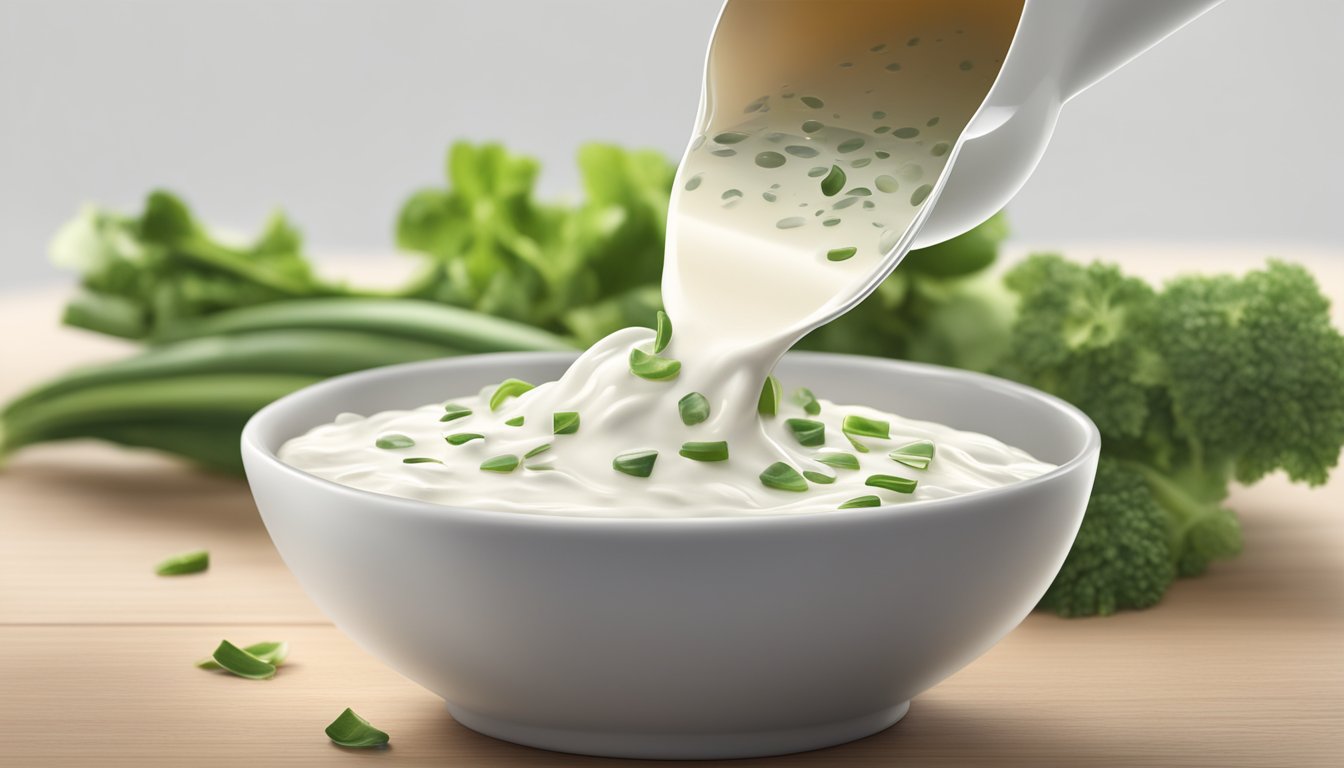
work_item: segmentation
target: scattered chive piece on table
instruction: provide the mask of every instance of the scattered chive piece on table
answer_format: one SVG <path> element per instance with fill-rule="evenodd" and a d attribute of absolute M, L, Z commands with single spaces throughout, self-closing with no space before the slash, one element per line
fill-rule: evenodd
<path fill-rule="evenodd" d="M 671 339 L 673 331 L 670 319 L 664 311 L 658 310 L 656 317 L 656 333 L 653 350 L 655 354 L 661 353 L 668 345 Z"/>
<path fill-rule="evenodd" d="M 391 739 L 387 733 L 376 728 L 347 707 L 324 731 L 332 742 L 339 746 L 351 748 L 367 748 L 385 746 Z"/>
<path fill-rule="evenodd" d="M 776 378 L 768 375 L 762 387 L 758 402 L 758 413 L 765 416 L 776 416 L 782 396 L 780 384 Z"/>
<path fill-rule="evenodd" d="M 866 495 L 851 499 L 839 505 L 838 509 L 847 509 L 871 507 L 876 507 L 881 505 L 881 501 L 879 497 L 875 495 Z"/>
<path fill-rule="evenodd" d="M 851 454 L 845 453 L 829 453 L 821 455 L 815 457 L 815 460 L 826 465 L 837 468 L 856 470 L 860 469 L 860 464 L 857 458 Z"/>
<path fill-rule="evenodd" d="M 638 348 L 633 348 L 629 357 L 629 368 L 633 374 L 647 380 L 656 381 L 668 381 L 674 379 L 678 376 L 681 366 L 679 361 L 661 357 L 644 351 Z"/>
<path fill-rule="evenodd" d="M 855 415 L 848 415 L 843 419 L 842 430 L 845 434 L 859 436 L 887 439 L 889 438 L 889 422 L 871 419 Z"/>
<path fill-rule="evenodd" d="M 533 389 L 534 385 L 511 377 L 500 383 L 492 394 L 489 400 L 489 407 L 492 412 L 498 410 L 508 398 L 521 395 Z"/>
<path fill-rule="evenodd" d="M 820 404 L 810 389 L 806 388 L 801 388 L 794 394 L 793 399 L 795 403 L 802 407 L 808 415 L 817 415 L 821 413 L 821 408 Z"/>
<path fill-rule="evenodd" d="M 884 489 L 905 494 L 913 493 L 917 485 L 917 481 L 910 479 L 895 476 L 878 474 L 870 476 L 865 480 L 865 485 Z"/>
<path fill-rule="evenodd" d="M 803 472 L 804 478 L 814 483 L 821 484 L 831 484 L 836 481 L 836 477 L 824 474 L 820 472 L 808 470 Z"/>
<path fill-rule="evenodd" d="M 475 433 L 455 433 L 444 438 L 450 445 L 459 446 L 471 441 L 479 439 L 483 440 L 485 436 Z"/>
<path fill-rule="evenodd" d="M 509 473 L 516 469 L 519 465 L 520 461 L 518 457 L 513 455 L 500 455 L 486 460 L 480 464 L 480 469 L 484 471 L 489 471 L 503 473 Z"/>
<path fill-rule="evenodd" d="M 786 425 L 796 440 L 803 446 L 811 447 L 822 446 L 825 442 L 825 426 L 822 422 L 809 419 L 791 418 L 786 421 Z"/>
<path fill-rule="evenodd" d="M 212 655 L 212 659 L 223 669 L 235 675 L 249 679 L 268 679 L 274 676 L 276 672 L 276 665 L 251 654 L 228 641 L 223 639 Z"/>
<path fill-rule="evenodd" d="M 454 403 L 447 403 L 444 407 L 445 413 L 440 419 L 441 423 L 451 421 L 471 415 L 472 411 L 468 408 Z"/>
<path fill-rule="evenodd" d="M 690 426 L 704 422 L 710 414 L 710 404 L 705 396 L 697 392 L 692 392 L 679 399 L 678 406 L 681 420 L 685 425 Z"/>
<path fill-rule="evenodd" d="M 809 488 L 806 479 L 787 463 L 777 462 L 770 466 L 759 475 L 760 482 L 767 487 L 783 491 L 798 492 L 806 492 Z"/>
<path fill-rule="evenodd" d="M 847 179 L 843 170 L 837 166 L 833 165 L 828 174 L 821 182 L 821 190 L 825 196 L 832 197 L 838 194 L 845 186 Z"/>
<path fill-rule="evenodd" d="M 414 440 L 406 435 L 398 434 L 388 434 L 377 438 L 375 442 L 376 447 L 382 449 L 397 449 L 411 447 L 415 445 Z"/>
<path fill-rule="evenodd" d="M 504 422 L 506 426 L 517 427 L 522 426 L 525 422 L 525 416 L 520 415 L 509 419 Z"/>
<path fill-rule="evenodd" d="M 631 476 L 646 478 L 650 476 L 658 455 L 657 451 L 647 450 L 622 454 L 613 459 L 613 468 L 618 471 Z"/>
<path fill-rule="evenodd" d="M 288 654 L 288 644 L 279 640 L 258 643 L 243 647 L 242 650 L 256 658 L 277 667 L 282 665 Z M 195 666 L 204 670 L 219 670 L 224 669 L 212 656 L 196 662 Z"/>
<path fill-rule="evenodd" d="M 679 452 L 681 456 L 697 461 L 708 462 L 726 461 L 729 457 L 728 445 L 726 441 L 714 441 L 712 442 L 687 442 L 683 444 Z"/>
<path fill-rule="evenodd" d="M 857 253 L 857 247 L 843 247 L 829 250 L 826 255 L 828 260 L 834 262 L 846 261 Z"/>
<path fill-rule="evenodd" d="M 547 443 L 544 443 L 530 450 L 523 455 L 524 459 L 532 458 L 551 449 L 551 444 Z"/>
<path fill-rule="evenodd" d="M 558 435 L 564 435 L 578 433 L 580 425 L 580 416 L 578 412 L 557 412 L 553 414 L 553 434 Z"/>
<path fill-rule="evenodd" d="M 166 559 L 157 564 L 155 568 L 155 573 L 160 576 L 171 576 L 198 573 L 207 570 L 209 565 L 209 554 L 207 550 L 197 550 L 180 554 Z"/>
<path fill-rule="evenodd" d="M 888 455 L 892 460 L 914 469 L 923 470 L 928 468 L 934 456 L 935 448 L 934 443 L 925 440 L 910 443 L 891 451 Z"/>
<path fill-rule="evenodd" d="M 442 464 L 443 462 L 439 459 L 428 457 L 410 457 L 403 459 L 403 464 Z"/>

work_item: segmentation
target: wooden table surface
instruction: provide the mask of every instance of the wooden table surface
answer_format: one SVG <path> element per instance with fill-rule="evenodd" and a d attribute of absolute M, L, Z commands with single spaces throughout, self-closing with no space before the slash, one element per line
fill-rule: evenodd
<path fill-rule="evenodd" d="M 26 450 L 0 472 L 0 766 L 250 766 L 282 765 L 609 766 L 628 762 L 566 756 L 515 746 L 473 733 L 451 721 L 436 697 L 380 665 L 329 624 L 308 601 L 274 552 L 242 481 L 206 474 L 155 456 L 82 442 Z M 1155 609 L 1101 619 L 1069 620 L 1035 614 L 984 657 L 915 700 L 905 721 L 879 735 L 828 750 L 735 765 L 824 766 L 1054 766 L 1339 766 L 1344 756 L 1344 477 L 1311 491 L 1273 478 L 1232 497 L 1245 527 L 1246 553 L 1198 579 L 1179 581 Z M 5 328 L 0 398 L 70 365 L 123 353 L 118 344 L 56 327 L 58 293 L 0 299 L 0 326 Z M 198 670 L 192 665 L 223 637 L 242 643 L 286 639 L 292 658 L 273 680 L 258 682 Z M 389 750 L 347 752 L 328 743 L 322 728 L 348 705 L 391 734 Z M 199 547 L 211 550 L 212 568 L 202 575 L 156 578 L 151 566 L 164 556 Z M 1344 268 L 1337 256 L 1308 259 L 1333 297 L 1344 297 Z M 1241 268 L 1258 255 L 1225 256 L 1211 264 L 1185 253 L 1183 265 L 1200 269 Z M 1171 272 L 1173 261 L 1149 255 L 1128 265 L 1155 276 Z"/>

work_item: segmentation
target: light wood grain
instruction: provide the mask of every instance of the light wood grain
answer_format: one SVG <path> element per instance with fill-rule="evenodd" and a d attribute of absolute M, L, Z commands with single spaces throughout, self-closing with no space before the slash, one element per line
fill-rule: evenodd
<path fill-rule="evenodd" d="M 269 543 L 243 484 L 146 454 L 76 442 L 24 452 L 0 476 L 0 766 L 232 766 L 372 764 L 471 766 L 625 765 L 633 763 L 562 756 L 498 742 L 455 725 L 434 696 L 378 664 L 327 623 L 304 597 Z M 1158 608 L 1109 618 L 1071 621 L 1035 614 L 990 653 L 916 700 L 903 723 L 870 739 L 819 752 L 732 765 L 825 766 L 1338 766 L 1344 754 L 1344 480 L 1314 491 L 1275 478 L 1233 496 L 1245 528 L 1246 553 L 1197 579 L 1178 582 Z M 119 353 L 118 345 L 68 331 L 45 330 L 56 315 L 55 296 L 0 302 L 0 326 L 33 330 L 4 340 L 5 359 L 32 359 L 31 367 L 0 369 L 0 395 L 69 364 Z M 242 643 L 281 638 L 293 644 L 292 660 L 273 681 L 254 682 L 198 670 L 191 663 L 226 637 Z M 321 729 L 348 705 L 393 735 L 391 749 L 370 753 L 343 751 L 328 744 Z M 154 577 L 151 566 L 163 556 L 194 547 L 209 547 L 213 562 L 208 573 L 172 579 Z M 1333 262 L 1318 269 L 1332 296 L 1344 296 L 1344 272 Z M 1149 254 L 1149 274 L 1161 275 L 1173 260 Z"/>

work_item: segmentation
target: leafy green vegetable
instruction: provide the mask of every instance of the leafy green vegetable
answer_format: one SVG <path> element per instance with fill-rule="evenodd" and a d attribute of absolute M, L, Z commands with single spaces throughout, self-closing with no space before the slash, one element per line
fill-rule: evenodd
<path fill-rule="evenodd" d="M 205 550 L 196 550 L 171 557 L 164 560 L 156 566 L 155 573 L 160 576 L 169 576 L 190 574 L 202 572 L 209 568 L 209 553 Z"/>
<path fill-rule="evenodd" d="M 326 727 L 325 732 L 331 741 L 339 746 L 350 748 L 371 748 L 386 745 L 391 740 L 387 733 L 376 728 L 349 708 L 346 708 L 333 722 Z"/>
<path fill-rule="evenodd" d="M 865 485 L 884 489 L 905 494 L 913 493 L 917 486 L 917 481 L 911 479 L 882 474 L 876 474 L 868 477 L 865 481 Z"/>
<path fill-rule="evenodd" d="M 806 414 L 814 416 L 820 414 L 821 410 L 820 404 L 815 396 L 810 389 L 804 388 L 800 388 L 793 396 L 794 402 L 803 408 Z"/>
<path fill-rule="evenodd" d="M 515 398 L 533 389 L 534 385 L 518 379 L 510 378 L 500 383 L 492 393 L 489 399 L 489 407 L 492 412 L 498 410 L 510 398 Z"/>
<path fill-rule="evenodd" d="M 428 269 L 403 293 L 517 320 L 554 332 L 573 335 L 584 346 L 619 328 L 645 324 L 660 306 L 657 296 L 669 193 L 676 168 L 661 153 L 594 144 L 582 146 L 577 159 L 587 198 L 576 204 L 540 203 L 532 195 L 540 165 L 533 158 L 511 154 L 499 145 L 459 143 L 450 148 L 447 165 L 448 187 L 418 191 L 403 206 L 397 226 L 398 245 L 433 257 Z"/>
<path fill-rule="evenodd" d="M 881 500 L 878 496 L 872 495 L 866 495 L 851 499 L 838 506 L 838 509 L 847 509 L 873 507 L 881 506 Z"/>
<path fill-rule="evenodd" d="M 140 216 L 125 216 L 90 207 L 60 230 L 51 244 L 52 257 L 56 264 L 79 271 L 86 296 L 75 300 L 67 310 L 65 322 L 102 333 L 136 339 L 144 338 L 181 321 L 224 310 L 283 299 L 356 295 L 347 288 L 317 279 L 301 249 L 301 236 L 280 212 L 273 215 L 262 232 L 250 245 L 234 246 L 208 234 L 180 199 L 166 191 L 151 192 Z"/>

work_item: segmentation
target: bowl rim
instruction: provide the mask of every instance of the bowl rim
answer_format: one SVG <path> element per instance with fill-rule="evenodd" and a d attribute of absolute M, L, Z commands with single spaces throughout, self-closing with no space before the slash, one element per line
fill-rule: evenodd
<path fill-rule="evenodd" d="M 1041 475 L 1015 483 L 954 496 L 846 510 L 841 514 L 831 509 L 781 514 L 743 514 L 708 516 L 607 516 L 486 510 L 406 498 L 350 487 L 309 473 L 285 463 L 259 437 L 266 423 L 298 402 L 320 397 L 365 379 L 397 378 L 475 360 L 492 359 L 503 365 L 516 362 L 568 364 L 579 355 L 579 351 L 481 353 L 396 364 L 339 375 L 296 390 L 263 407 L 246 421 L 239 444 L 245 460 L 251 455 L 291 479 L 319 491 L 334 492 L 415 516 L 452 519 L 504 526 L 613 529 L 636 528 L 716 529 L 800 527 L 854 523 L 892 517 L 944 516 L 973 499 L 973 507 L 1058 481 L 1100 455 L 1101 435 L 1093 421 L 1076 406 L 1036 388 L 988 374 L 921 362 L 830 352 L 790 351 L 785 358 L 875 367 L 905 369 L 926 375 L 969 379 L 974 383 L 1039 402 L 1081 427 L 1087 435 L 1083 446 L 1070 459 Z"/>

